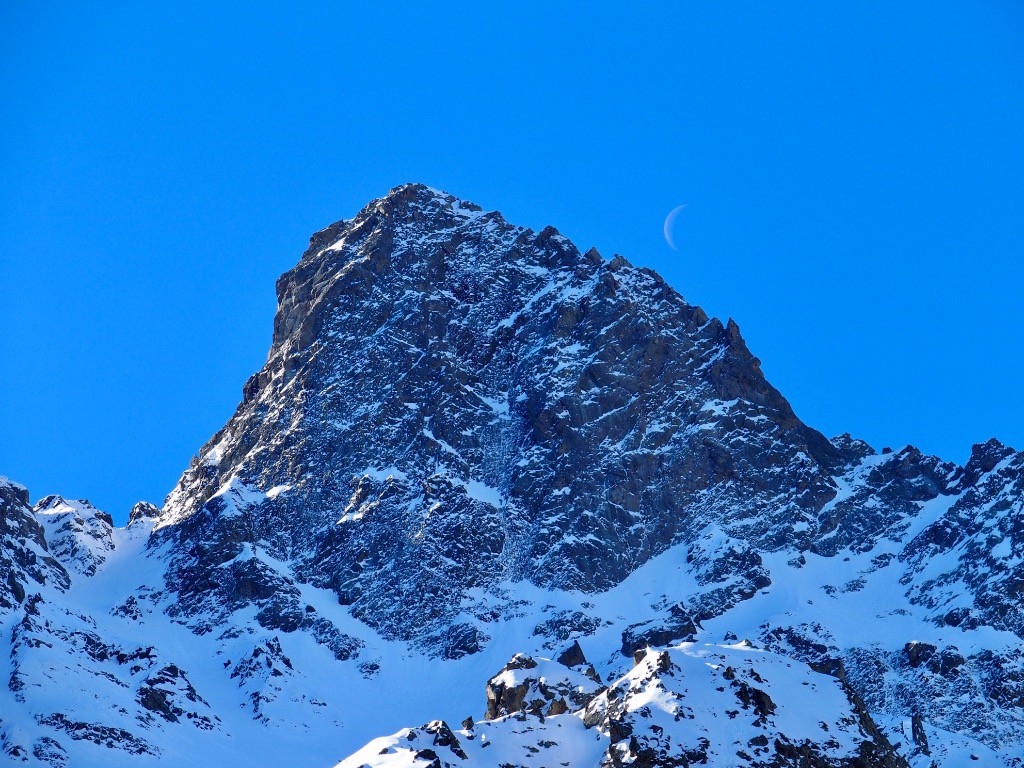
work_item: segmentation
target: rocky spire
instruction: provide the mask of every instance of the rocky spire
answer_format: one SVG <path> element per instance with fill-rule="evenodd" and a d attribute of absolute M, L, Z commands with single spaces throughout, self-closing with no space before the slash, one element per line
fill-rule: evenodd
<path fill-rule="evenodd" d="M 691 305 L 652 271 L 578 249 L 551 226 L 539 232 L 511 225 L 500 215 L 421 185 L 406 185 L 313 236 L 298 265 L 280 278 L 273 344 L 266 366 L 248 382 L 236 416 L 207 444 L 170 497 L 161 521 L 168 534 L 209 540 L 220 563 L 249 541 L 292 563 L 304 577 L 335 590 L 360 616 L 389 635 L 408 636 L 442 626 L 465 588 L 523 577 L 542 585 L 597 590 L 615 584 L 651 557 L 703 526 L 718 525 L 768 550 L 805 545 L 816 523 L 815 512 L 836 493 L 829 471 L 843 459 L 835 446 L 797 418 L 786 400 L 766 381 L 733 320 L 725 325 Z M 760 583 L 759 559 L 753 552 L 746 560 L 751 583 Z"/>

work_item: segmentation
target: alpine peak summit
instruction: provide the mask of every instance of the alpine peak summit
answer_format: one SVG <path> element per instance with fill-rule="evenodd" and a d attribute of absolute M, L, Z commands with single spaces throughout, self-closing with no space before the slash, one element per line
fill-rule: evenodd
<path fill-rule="evenodd" d="M 440 191 L 409 183 L 314 235 L 297 265 L 278 280 L 273 342 L 266 364 L 246 382 L 236 414 L 200 451 L 161 508 L 137 504 L 125 530 L 86 503 L 48 496 L 32 508 L 25 491 L 8 481 L 2 499 L 0 623 L 11 644 L 10 686 L 0 696 L 0 738 L 11 759 L 55 765 L 143 764 L 149 757 L 184 765 L 200 756 L 228 766 L 271 758 L 324 768 L 386 733 L 341 765 L 547 765 L 956 766 L 973 755 L 987 765 L 1021 766 L 1022 632 L 1024 455 L 991 440 L 962 468 L 910 448 L 881 454 L 848 435 L 829 440 L 803 422 L 764 376 L 735 324 L 710 318 L 650 270 L 579 249 L 550 226 L 537 233 Z"/>

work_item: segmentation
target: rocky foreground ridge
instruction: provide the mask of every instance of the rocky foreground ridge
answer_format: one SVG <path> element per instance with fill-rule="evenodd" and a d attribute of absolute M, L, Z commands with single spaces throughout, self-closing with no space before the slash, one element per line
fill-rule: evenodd
<path fill-rule="evenodd" d="M 13 761 L 49 765 L 268 763 L 343 765 L 571 765 L 934 766 L 1022 764 L 1024 705 L 1022 634 L 1024 455 L 994 441 L 977 446 L 963 468 L 908 448 L 880 453 L 848 435 L 829 440 L 799 420 L 784 397 L 766 381 L 735 324 L 706 317 L 651 271 L 577 248 L 551 227 L 536 233 L 434 189 L 408 184 L 315 235 L 297 266 L 280 277 L 273 343 L 265 366 L 246 383 L 237 413 L 200 451 L 162 507 L 136 504 L 124 529 L 87 503 L 49 495 L 32 506 L 26 489 L 0 481 L 0 632 L 10 646 L 0 692 L 0 748 Z"/>

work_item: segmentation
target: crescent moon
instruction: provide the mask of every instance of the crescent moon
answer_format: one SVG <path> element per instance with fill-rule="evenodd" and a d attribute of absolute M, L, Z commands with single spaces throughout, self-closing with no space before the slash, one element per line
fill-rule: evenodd
<path fill-rule="evenodd" d="M 672 233 L 672 229 L 675 221 L 679 214 L 686 208 L 688 204 L 684 204 L 678 206 L 671 211 L 666 218 L 664 224 L 664 236 L 669 246 L 674 250 L 678 250 L 678 248 L 673 240 Z"/>

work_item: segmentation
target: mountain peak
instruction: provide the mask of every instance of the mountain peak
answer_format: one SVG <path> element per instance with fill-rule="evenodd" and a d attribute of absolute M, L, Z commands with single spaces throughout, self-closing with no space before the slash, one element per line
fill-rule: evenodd
<path fill-rule="evenodd" d="M 1009 457 L 1016 455 L 1017 451 L 1011 447 L 1004 444 L 996 438 L 991 438 L 986 442 L 973 445 L 971 455 L 964 468 L 969 478 L 975 478 L 993 470 L 1000 462 Z"/>
<path fill-rule="evenodd" d="M 418 182 L 408 182 L 392 188 L 382 200 L 388 200 L 396 203 L 409 202 L 426 203 L 435 201 L 441 204 L 470 208 L 477 211 L 482 210 L 479 206 L 459 198 L 449 193 Z"/>
<path fill-rule="evenodd" d="M 467 622 L 456 632 L 447 626 L 465 588 L 510 579 L 591 591 L 609 587 L 686 534 L 696 515 L 727 530 L 756 529 L 763 549 L 788 547 L 807 535 L 795 524 L 837 493 L 829 473 L 839 453 L 824 437 L 799 421 L 784 397 L 767 382 L 733 322 L 711 321 L 649 269 L 633 267 L 621 256 L 607 262 L 593 249 L 585 254 L 552 226 L 535 232 L 425 185 L 408 184 L 369 204 L 354 218 L 323 230 L 297 266 L 279 279 L 274 344 L 265 368 L 248 381 L 236 416 L 208 444 L 167 501 L 160 535 L 215 537 L 228 560 L 247 542 L 295 563 L 385 635 L 421 640 L 445 657 L 471 653 L 487 641 L 484 624 Z M 764 575 L 752 558 L 739 582 L 762 583 Z M 753 499 L 773 489 L 779 501 L 763 511 Z M 457 552 L 451 551 L 450 530 L 465 530 Z M 768 459 L 779 468 L 768 478 L 757 468 Z M 196 593 L 196 606 L 211 597 Z"/>
<path fill-rule="evenodd" d="M 1024 620 L 1020 607 L 1024 457 L 993 441 L 977 447 L 966 470 L 910 448 L 880 454 L 847 433 L 829 441 L 801 421 L 760 370 L 735 321 L 710 318 L 650 270 L 579 249 L 553 227 L 533 231 L 424 184 L 406 184 L 315 235 L 301 261 L 279 279 L 273 347 L 229 422 L 201 449 L 161 510 L 139 502 L 121 531 L 89 503 L 49 495 L 31 509 L 25 490 L 0 478 L 0 613 L 10 641 L 0 746 L 10 756 L 32 755 L 53 767 L 109 763 L 110 750 L 184 763 L 288 763 L 300 749 L 312 766 L 371 737 L 430 714 L 464 717 L 486 680 L 488 724 L 467 717 L 458 733 L 439 721 L 375 742 L 342 765 L 435 763 L 448 749 L 456 760 L 575 766 L 743 761 L 752 765 L 879 766 L 1017 765 L 1020 749 Z M 1005 751 L 1013 760 L 993 759 L 974 739 Z M 514 660 L 492 677 L 495 659 Z"/>
<path fill-rule="evenodd" d="M 448 193 L 420 183 L 406 183 L 393 188 L 385 195 L 369 202 L 351 219 L 342 219 L 315 233 L 310 238 L 309 246 L 302 257 L 303 261 L 313 257 L 321 256 L 325 251 L 331 250 L 346 233 L 352 230 L 371 231 L 376 228 L 393 229 L 403 223 L 414 221 L 422 224 L 429 220 L 434 228 L 447 228 L 482 213 L 480 206 L 460 199 Z M 503 221 L 499 213 L 492 211 L 491 216 Z"/>
<path fill-rule="evenodd" d="M 448 219 L 447 224 L 451 224 L 453 216 L 455 221 L 470 218 L 484 211 L 479 205 L 459 198 L 446 192 L 418 183 L 406 183 L 391 189 L 388 194 L 371 202 L 357 215 L 356 219 L 370 215 L 399 218 L 410 217 L 419 221 L 441 217 Z"/>

